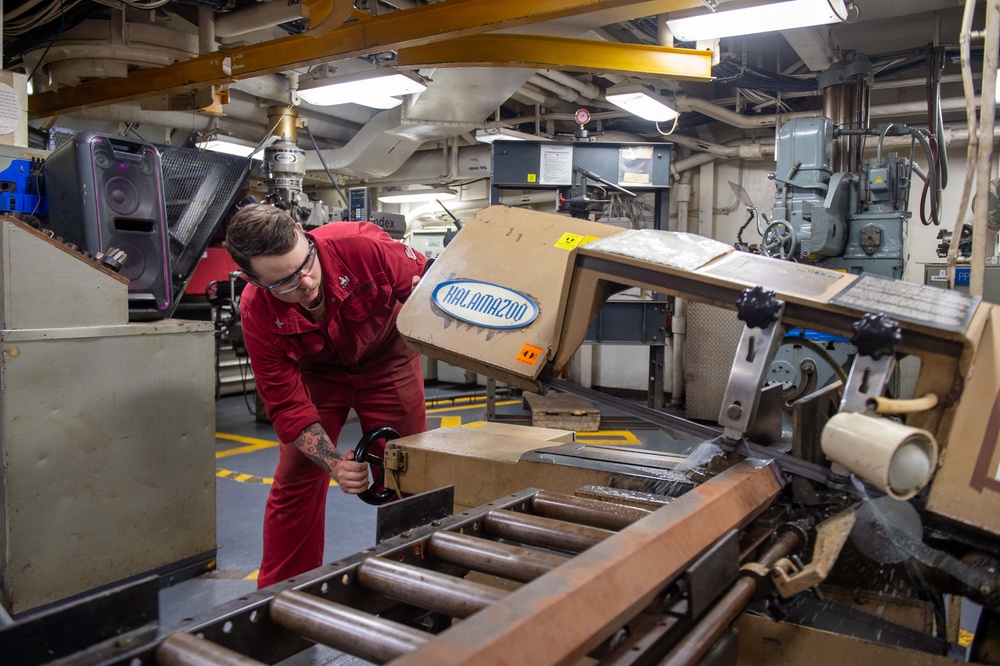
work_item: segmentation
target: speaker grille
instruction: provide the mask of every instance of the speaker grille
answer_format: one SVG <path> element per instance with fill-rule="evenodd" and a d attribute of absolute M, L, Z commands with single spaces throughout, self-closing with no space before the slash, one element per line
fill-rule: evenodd
<path fill-rule="evenodd" d="M 106 251 L 112 245 L 128 253 L 120 274 L 129 280 L 130 319 L 151 319 L 166 316 L 173 308 L 165 215 L 158 154 L 155 147 L 145 142 L 88 132 L 75 135 L 50 155 L 44 166 L 49 206 L 48 222 L 53 231 L 91 252 Z"/>
<path fill-rule="evenodd" d="M 100 195 L 97 199 L 100 228 L 106 236 L 101 239 L 102 249 L 113 246 L 123 250 L 128 254 L 120 274 L 130 279 L 130 292 L 146 292 L 156 290 L 157 285 L 169 278 L 165 274 L 163 239 L 163 215 L 161 187 L 157 165 L 160 157 L 153 146 L 105 138 L 91 142 L 95 178 Z"/>

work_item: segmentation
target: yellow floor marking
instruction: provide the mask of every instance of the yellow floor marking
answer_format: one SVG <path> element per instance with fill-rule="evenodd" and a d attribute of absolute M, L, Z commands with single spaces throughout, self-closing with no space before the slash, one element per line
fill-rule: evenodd
<path fill-rule="evenodd" d="M 255 570 L 248 575 L 243 578 L 243 580 L 252 580 L 256 581 L 258 578 L 259 573 L 259 569 Z"/>
<path fill-rule="evenodd" d="M 970 646 L 972 642 L 974 637 L 974 633 L 961 629 L 960 628 L 958 641 L 959 645 L 966 648 Z"/>
<path fill-rule="evenodd" d="M 576 433 L 577 440 L 583 443 L 607 445 L 636 446 L 642 446 L 642 442 L 629 430 L 600 430 L 595 432 L 585 432 L 581 431 Z"/>
<path fill-rule="evenodd" d="M 241 483 L 272 485 L 275 479 L 268 477 L 262 477 L 234 471 L 221 468 L 217 468 L 216 475 L 217 477 L 235 481 Z M 331 479 L 330 486 L 338 486 L 337 482 Z"/>
<path fill-rule="evenodd" d="M 440 428 L 450 428 L 457 427 L 462 425 L 462 416 L 440 416 Z"/>
<path fill-rule="evenodd" d="M 264 446 L 277 446 L 277 440 L 269 440 L 244 436 L 220 432 L 216 432 L 216 438 L 250 444 Z"/>
<path fill-rule="evenodd" d="M 239 455 L 278 446 L 278 442 L 217 432 L 215 437 L 218 439 L 241 442 L 247 444 L 247 446 L 232 448 L 216 452 L 215 456 L 217 459 L 235 455 Z"/>

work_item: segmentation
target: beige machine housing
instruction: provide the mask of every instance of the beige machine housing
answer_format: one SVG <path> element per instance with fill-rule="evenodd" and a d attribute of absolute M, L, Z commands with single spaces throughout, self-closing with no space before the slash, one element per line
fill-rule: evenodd
<path fill-rule="evenodd" d="M 1000 383 L 1000 309 L 968 295 L 885 279 L 848 274 L 740 252 L 724 244 L 688 234 L 658 231 L 628 231 L 566 217 L 493 206 L 471 220 L 423 279 L 399 315 L 399 329 L 412 348 L 527 390 L 540 391 L 538 379 L 544 369 L 552 374 L 563 368 L 583 341 L 590 323 L 610 295 L 633 286 L 733 309 L 745 289 L 761 285 L 786 303 L 782 322 L 851 338 L 853 324 L 867 312 L 883 312 L 900 323 L 903 339 L 896 352 L 920 357 L 920 366 L 915 395 L 935 394 L 941 399 L 935 408 L 905 416 L 907 424 L 933 433 L 942 452 L 930 486 L 926 508 L 944 517 L 985 532 L 1000 534 L 1000 513 L 994 510 L 1000 495 L 1000 417 Z M 438 283 L 459 278 L 498 284 L 531 296 L 540 316 L 523 329 L 498 330 L 462 323 L 439 308 L 431 298 Z M 525 343 L 545 352 L 542 359 L 531 365 L 516 360 Z M 565 236 L 581 239 L 571 250 L 558 246 Z"/>
<path fill-rule="evenodd" d="M 210 323 L 169 320 L 153 323 L 128 323 L 126 280 L 16 220 L 0 219 L 2 327 L 0 331 L 0 499 L 0 597 L 10 613 L 17 614 L 141 574 L 208 565 L 215 556 L 214 365 L 214 332 Z"/>

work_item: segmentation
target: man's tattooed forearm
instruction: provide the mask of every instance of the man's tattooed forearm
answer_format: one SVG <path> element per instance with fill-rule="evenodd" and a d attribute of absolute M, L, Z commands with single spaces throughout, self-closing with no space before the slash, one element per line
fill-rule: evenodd
<path fill-rule="evenodd" d="M 316 423 L 304 429 L 301 435 L 293 443 L 300 451 L 328 473 L 332 474 L 334 469 L 343 457 L 329 438 L 320 424 Z"/>

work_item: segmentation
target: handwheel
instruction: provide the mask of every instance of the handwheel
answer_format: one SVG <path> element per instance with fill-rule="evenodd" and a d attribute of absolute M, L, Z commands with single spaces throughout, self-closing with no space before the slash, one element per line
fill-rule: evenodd
<path fill-rule="evenodd" d="M 784 259 L 792 258 L 796 243 L 796 236 L 794 228 L 787 221 L 773 221 L 766 229 L 762 237 L 761 249 L 766 256 Z"/>
<path fill-rule="evenodd" d="M 398 439 L 401 435 L 394 429 L 387 426 L 372 429 L 364 435 L 358 443 L 354 451 L 355 461 L 367 463 L 373 467 L 373 479 L 370 487 L 358 495 L 361 500 L 372 505 L 381 505 L 395 498 L 397 494 L 394 490 L 384 487 L 384 481 L 385 475 L 383 458 L 369 451 L 373 443 L 382 439 L 389 440 Z"/>

